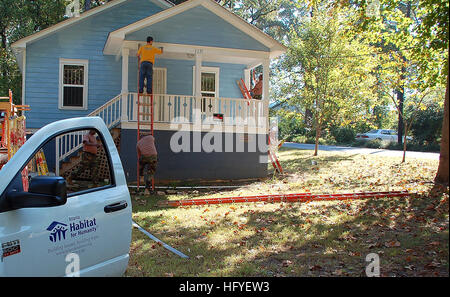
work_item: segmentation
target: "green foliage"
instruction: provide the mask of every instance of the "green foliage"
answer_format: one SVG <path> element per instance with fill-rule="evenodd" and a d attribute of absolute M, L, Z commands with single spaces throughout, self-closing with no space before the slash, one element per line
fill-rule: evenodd
<path fill-rule="evenodd" d="M 337 143 L 350 143 L 354 141 L 356 135 L 355 130 L 349 127 L 337 127 L 339 128 L 332 129 L 331 132 L 332 136 L 333 136 Z"/>
<path fill-rule="evenodd" d="M 301 114 L 294 112 L 281 109 L 277 113 L 279 120 L 278 126 L 279 132 L 279 138 L 288 141 L 292 141 L 296 135 L 304 135 L 306 132 L 306 128 Z"/>
<path fill-rule="evenodd" d="M 313 17 L 305 17 L 300 27 L 291 31 L 289 50 L 284 63 L 290 79 L 283 88 L 292 104 L 304 110 L 308 109 L 312 111 L 314 129 L 320 137 L 321 130 L 329 125 L 349 126 L 359 118 L 367 118 L 371 116 L 370 111 L 377 99 L 373 90 L 376 81 L 372 73 L 375 66 L 370 46 L 360 40 L 356 40 L 353 35 L 348 35 L 347 18 L 352 17 L 353 11 L 349 9 L 328 8 L 324 7 L 316 10 Z"/>
<path fill-rule="evenodd" d="M 441 133 L 443 117 L 443 112 L 442 107 L 435 103 L 423 110 L 419 110 L 416 115 L 412 121 L 411 128 L 411 132 L 416 142 L 421 145 L 428 144 L 437 143 L 440 137 Z"/>
<path fill-rule="evenodd" d="M 63 20 L 66 4 L 70 1 L 64 0 L 36 0 L 32 1 L 24 0 L 0 0 L 0 36 L 1 40 L 0 47 L 0 96 L 7 96 L 9 88 L 13 91 L 14 102 L 18 104 L 21 100 L 21 87 L 22 77 L 15 58 L 10 46 L 16 41 L 33 33 L 44 29 Z"/>

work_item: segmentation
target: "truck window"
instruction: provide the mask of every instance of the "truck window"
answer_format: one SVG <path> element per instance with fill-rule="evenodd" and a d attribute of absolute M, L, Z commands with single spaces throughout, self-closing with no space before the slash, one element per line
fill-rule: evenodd
<path fill-rule="evenodd" d="M 112 176 L 109 156 L 101 138 L 95 130 L 82 130 L 80 131 L 73 131 L 55 137 L 48 142 L 35 154 L 27 165 L 28 175 L 29 179 L 34 177 L 43 175 L 52 176 L 60 176 L 66 178 L 67 190 L 70 199 L 70 194 L 107 186 L 112 185 Z M 23 189 L 26 190 L 26 184 Z"/>

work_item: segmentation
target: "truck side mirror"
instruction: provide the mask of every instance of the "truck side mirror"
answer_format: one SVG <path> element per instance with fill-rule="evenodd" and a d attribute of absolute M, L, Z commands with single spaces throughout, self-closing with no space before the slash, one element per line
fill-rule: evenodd
<path fill-rule="evenodd" d="M 43 207 L 51 207 L 63 205 L 67 202 L 67 188 L 65 179 L 63 177 L 53 176 L 38 176 L 31 179 L 28 192 L 13 190 L 6 194 L 6 198 L 12 209 Z"/>

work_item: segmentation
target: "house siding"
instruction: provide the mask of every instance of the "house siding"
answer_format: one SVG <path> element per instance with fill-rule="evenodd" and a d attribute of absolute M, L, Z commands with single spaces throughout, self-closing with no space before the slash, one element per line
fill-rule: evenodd
<path fill-rule="evenodd" d="M 202 6 L 197 6 L 165 20 L 159 22 L 147 27 L 126 35 L 124 39 L 129 40 L 145 41 L 148 35 L 153 36 L 155 41 L 160 42 L 192 45 L 218 47 L 240 49 L 264 51 L 269 51 L 268 48 L 250 36 L 241 31 L 209 10 Z"/>
<path fill-rule="evenodd" d="M 30 105 L 31 110 L 27 112 L 27 128 L 39 128 L 55 120 L 86 115 L 120 93 L 121 89 L 121 59 L 116 59 L 116 57 L 103 55 L 103 48 L 109 33 L 122 27 L 161 11 L 162 9 L 148 0 L 130 0 L 65 28 L 37 41 L 27 45 L 26 81 L 25 90 L 25 104 Z M 59 91 L 59 58 L 88 60 L 89 64 L 88 93 L 88 110 L 62 110 L 58 109 Z"/>

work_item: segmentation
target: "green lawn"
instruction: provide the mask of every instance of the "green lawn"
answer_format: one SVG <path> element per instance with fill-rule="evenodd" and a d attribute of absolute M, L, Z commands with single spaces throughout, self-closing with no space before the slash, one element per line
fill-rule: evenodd
<path fill-rule="evenodd" d="M 334 152 L 319 152 L 319 156 L 313 158 L 312 151 L 282 149 L 279 153 L 279 159 L 287 174 L 283 178 L 273 173 L 271 163 L 268 178 L 262 182 L 256 182 L 228 191 L 186 191 L 173 195 L 147 197 L 134 195 L 132 199 L 133 207 L 133 219 L 156 237 L 187 255 L 190 259 L 184 259 L 163 248 L 134 228 L 129 263 L 125 276 L 366 276 L 366 255 L 376 253 L 380 260 L 380 271 L 382 276 L 448 276 L 448 245 L 448 188 L 444 191 L 434 188 L 432 182 L 436 172 L 438 162 L 433 160 L 408 159 L 403 165 L 400 158 L 394 158 L 346 154 Z M 316 193 L 347 193 L 365 191 L 388 191 L 407 190 L 416 194 L 406 198 L 392 198 L 326 202 L 290 203 L 243 203 L 203 206 L 189 206 L 174 208 L 163 208 L 158 206 L 159 201 L 212 197 L 311 192 Z"/>

